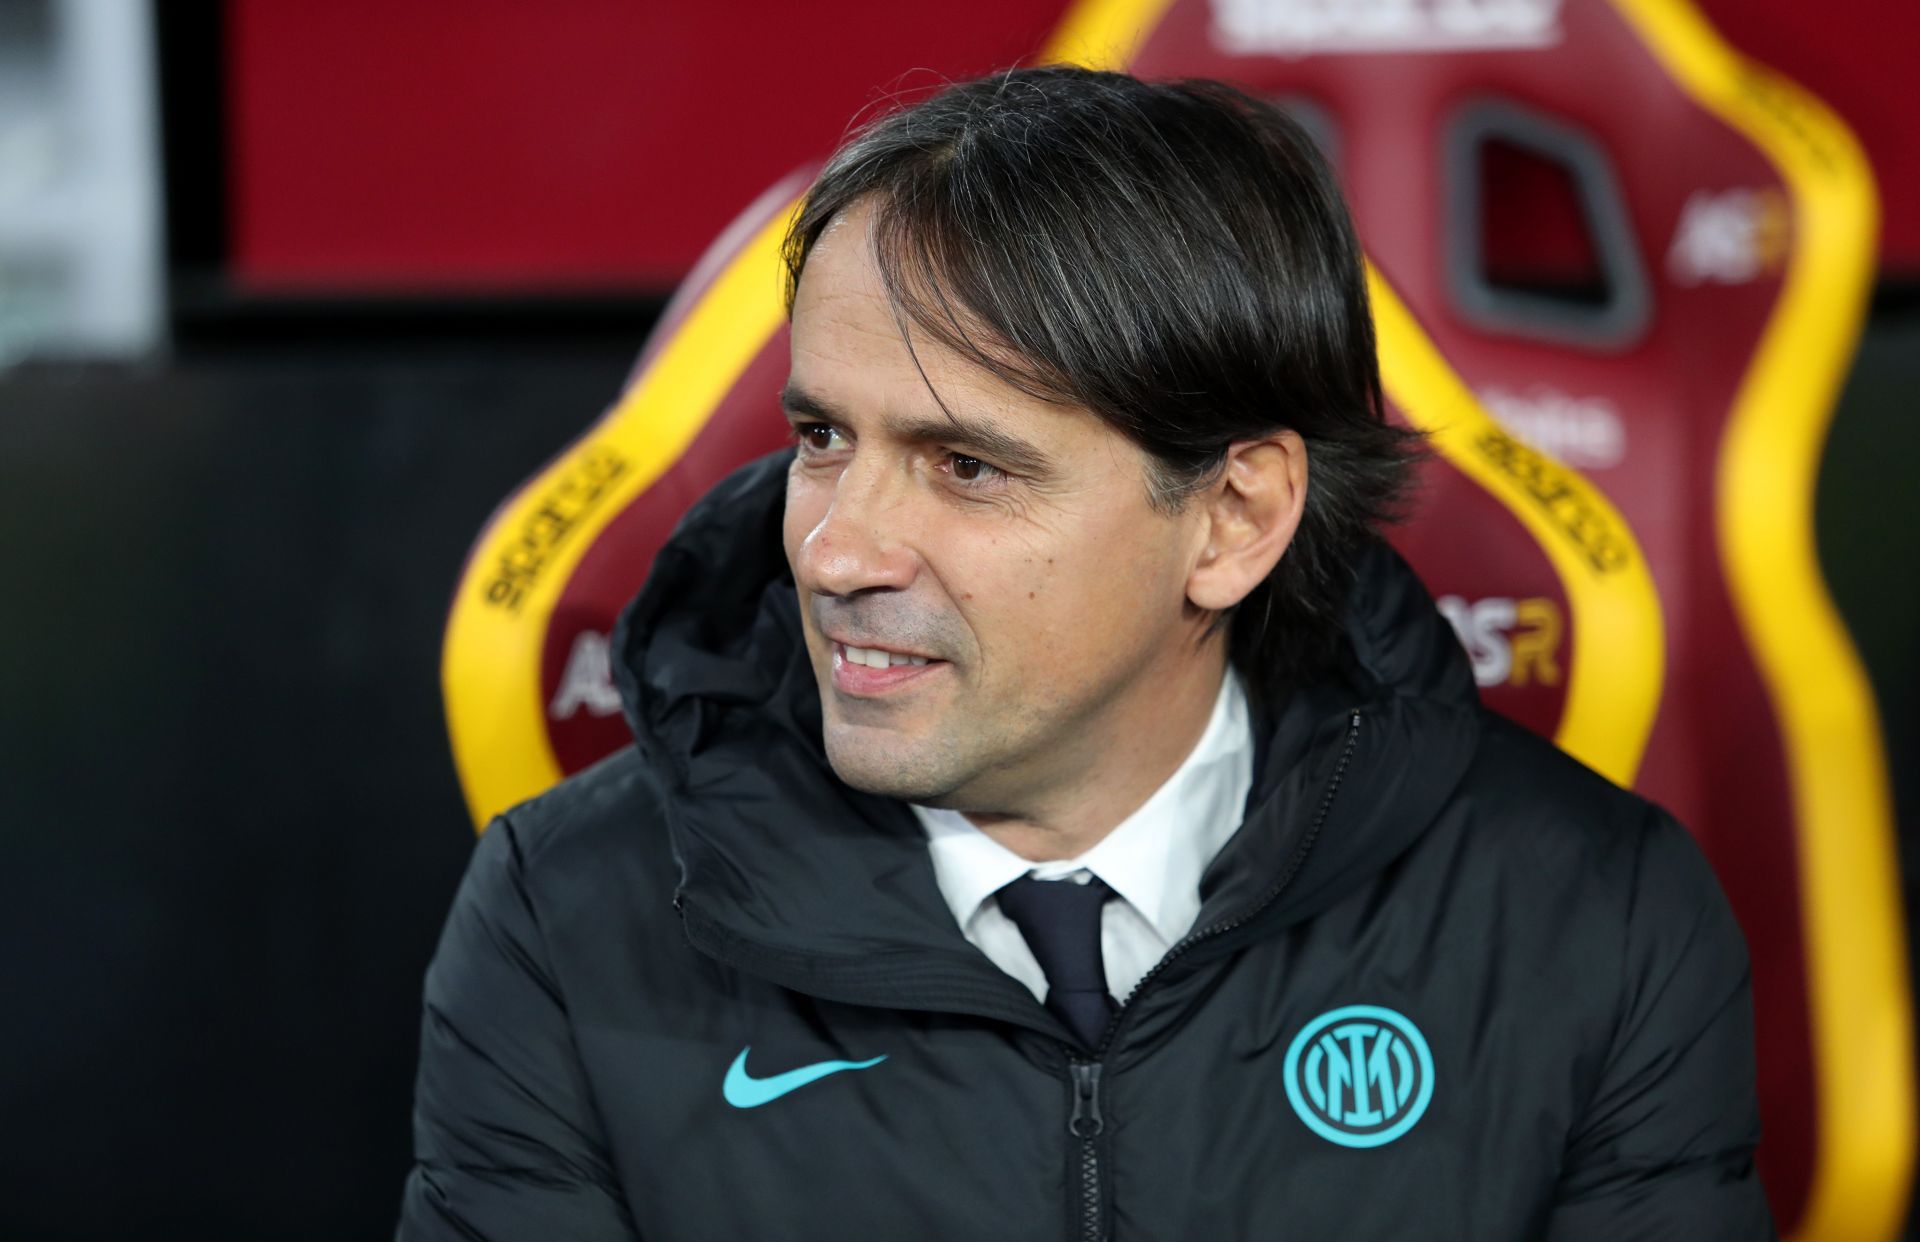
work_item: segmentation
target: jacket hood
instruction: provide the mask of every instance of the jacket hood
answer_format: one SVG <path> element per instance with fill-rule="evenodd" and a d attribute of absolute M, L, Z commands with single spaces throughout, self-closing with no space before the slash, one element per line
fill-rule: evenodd
<path fill-rule="evenodd" d="M 629 723 L 662 797 L 680 876 L 675 899 L 696 946 L 763 977 L 824 998 L 907 1008 L 966 1010 L 1028 1021 L 1041 1011 L 1023 987 L 993 967 L 959 933 L 939 893 L 921 828 L 904 804 L 851 789 L 836 778 L 825 757 L 818 689 L 801 635 L 799 609 L 780 539 L 788 455 L 785 451 L 738 469 L 693 506 L 667 543 L 613 636 L 614 671 Z M 1412 570 L 1382 542 L 1361 557 L 1346 623 L 1350 650 L 1340 667 L 1269 709 L 1246 819 L 1203 877 L 1198 928 L 1210 931 L 1198 960 L 1312 915 L 1384 868 L 1426 829 L 1467 768 L 1479 734 L 1478 697 L 1464 652 Z"/>

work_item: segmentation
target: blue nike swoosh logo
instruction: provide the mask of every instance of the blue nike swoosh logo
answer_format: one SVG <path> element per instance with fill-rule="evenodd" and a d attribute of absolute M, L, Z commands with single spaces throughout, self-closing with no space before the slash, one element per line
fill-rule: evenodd
<path fill-rule="evenodd" d="M 844 1071 L 870 1068 L 887 1059 L 884 1055 L 864 1061 L 823 1061 L 765 1078 L 754 1078 L 746 1071 L 746 1060 L 751 1046 L 743 1048 L 731 1065 L 723 1084 L 723 1095 L 727 1102 L 737 1108 L 746 1109 L 763 1105 L 824 1077 Z"/>

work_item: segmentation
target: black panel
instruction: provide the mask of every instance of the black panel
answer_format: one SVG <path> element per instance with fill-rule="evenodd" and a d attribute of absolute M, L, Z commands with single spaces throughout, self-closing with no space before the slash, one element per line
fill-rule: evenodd
<path fill-rule="evenodd" d="M 220 0 L 152 0 L 152 20 L 157 44 L 162 166 L 164 170 L 165 242 L 166 265 L 175 285 L 189 287 L 222 279 L 228 260 L 225 129 L 225 4 Z"/>
<path fill-rule="evenodd" d="M 466 549 L 493 506 L 613 398 L 631 361 L 632 342 L 601 352 L 517 348 L 368 355 L 265 354 L 143 369 L 39 368 L 0 375 L 0 531 L 6 532 L 0 634 L 0 980 L 0 1239 L 338 1239 L 390 1237 L 410 1151 L 409 1111 L 422 973 L 473 839 L 446 744 L 437 672 L 445 609 Z"/>

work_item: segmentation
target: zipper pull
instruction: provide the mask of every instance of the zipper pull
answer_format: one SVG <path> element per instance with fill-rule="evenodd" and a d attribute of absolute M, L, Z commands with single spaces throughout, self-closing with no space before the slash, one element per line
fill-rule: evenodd
<path fill-rule="evenodd" d="M 1069 1132 L 1082 1139 L 1092 1139 L 1104 1130 L 1104 1121 L 1099 1108 L 1098 1089 L 1102 1068 L 1099 1062 L 1073 1061 L 1070 1066 L 1075 1093 L 1073 1112 L 1069 1124 Z"/>

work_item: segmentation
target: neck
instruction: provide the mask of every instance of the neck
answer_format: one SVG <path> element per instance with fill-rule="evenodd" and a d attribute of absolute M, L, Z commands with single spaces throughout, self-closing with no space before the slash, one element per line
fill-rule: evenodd
<path fill-rule="evenodd" d="M 1224 655 L 1216 654 L 1203 668 L 1139 698 L 1137 710 L 1088 736 L 1087 761 L 1071 780 L 1053 786 L 1018 812 L 966 812 L 968 821 L 1018 856 L 1036 862 L 1073 858 L 1084 854 L 1140 808 L 1178 769 L 1198 744 L 1211 718 L 1226 671 Z"/>

